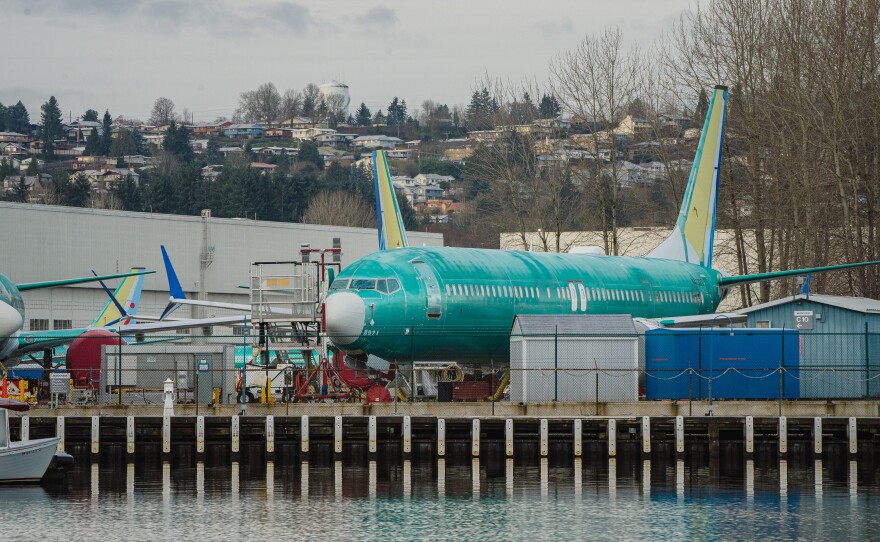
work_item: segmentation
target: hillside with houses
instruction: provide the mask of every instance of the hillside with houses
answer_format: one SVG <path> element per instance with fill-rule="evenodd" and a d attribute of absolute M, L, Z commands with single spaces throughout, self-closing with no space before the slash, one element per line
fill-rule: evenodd
<path fill-rule="evenodd" d="M 212 122 L 191 122 L 183 115 L 153 116 L 151 123 L 105 113 L 103 121 L 93 109 L 77 119 L 57 122 L 50 141 L 42 124 L 11 122 L 8 106 L 0 135 L 0 178 L 3 199 L 46 204 L 60 204 L 197 214 L 201 205 L 213 207 L 215 215 L 291 221 L 303 220 L 312 198 L 322 191 L 340 190 L 358 193 L 371 202 L 372 149 L 386 150 L 399 199 L 404 200 L 410 227 L 446 230 L 452 239 L 476 245 L 498 243 L 494 232 L 517 225 L 497 206 L 516 207 L 516 202 L 499 201 L 499 188 L 506 180 L 519 183 L 516 198 L 536 201 L 542 177 L 564 175 L 571 191 L 590 193 L 596 181 L 613 182 L 618 190 L 631 193 L 631 199 L 646 201 L 664 199 L 664 187 L 686 175 L 699 132 L 692 115 L 657 115 L 650 119 L 639 115 L 638 102 L 614 126 L 565 113 L 553 96 L 545 94 L 535 106 L 527 95 L 498 104 L 485 88 L 474 94 L 467 108 L 425 103 L 416 111 L 407 111 L 406 102 L 394 98 L 386 111 L 372 114 L 363 103 L 352 116 L 328 109 L 319 95 L 317 107 L 287 109 L 298 114 L 281 119 L 282 111 L 267 116 L 258 111 L 237 110 L 231 120 L 222 117 Z M 287 205 L 255 200 L 252 205 L 216 205 L 216 200 L 238 189 L 245 197 L 287 201 Z M 528 146 L 527 167 L 505 167 L 518 160 L 504 149 L 518 148 L 525 142 Z M 362 221 L 348 216 L 353 210 L 340 208 L 334 216 L 320 217 L 327 223 L 347 224 Z M 537 179 L 538 185 L 527 181 L 502 178 L 505 170 Z M 629 224 L 650 225 L 654 217 L 634 217 Z M 571 223 L 572 228 L 596 225 Z M 474 226 L 484 219 L 488 227 Z"/>

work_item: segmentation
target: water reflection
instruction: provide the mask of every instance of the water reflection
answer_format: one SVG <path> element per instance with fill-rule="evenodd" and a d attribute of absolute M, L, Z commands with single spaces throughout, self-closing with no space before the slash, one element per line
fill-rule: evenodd
<path fill-rule="evenodd" d="M 26 525 L 48 516 L 64 518 L 46 527 L 46 539 L 129 539 L 249 538 L 258 531 L 261 538 L 379 538 L 402 539 L 444 538 L 529 539 L 540 538 L 581 539 L 586 531 L 594 538 L 642 539 L 693 538 L 697 539 L 794 538 L 846 540 L 880 538 L 880 518 L 875 512 L 880 498 L 880 475 L 872 465 L 853 462 L 753 460 L 714 468 L 706 462 L 660 458 L 540 460 L 529 466 L 510 458 L 494 462 L 462 460 L 344 463 L 237 463 L 220 467 L 199 462 L 189 466 L 161 462 L 78 466 L 66 484 L 41 488 L 0 488 L 0 501 L 15 503 L 16 521 Z"/>

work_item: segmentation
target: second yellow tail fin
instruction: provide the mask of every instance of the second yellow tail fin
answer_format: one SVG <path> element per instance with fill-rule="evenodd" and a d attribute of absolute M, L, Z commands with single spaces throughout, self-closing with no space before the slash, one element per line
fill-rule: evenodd
<path fill-rule="evenodd" d="M 377 223 L 379 235 L 379 250 L 407 247 L 408 243 L 404 226 L 384 151 L 378 150 L 373 152 L 373 168 L 376 199 Z"/>

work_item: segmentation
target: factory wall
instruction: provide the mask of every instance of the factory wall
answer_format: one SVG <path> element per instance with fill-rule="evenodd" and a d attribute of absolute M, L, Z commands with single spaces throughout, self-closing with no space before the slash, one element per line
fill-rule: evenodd
<path fill-rule="evenodd" d="M 256 261 L 300 260 L 300 244 L 308 244 L 313 248 L 332 248 L 334 237 L 341 240 L 343 266 L 378 249 L 376 229 L 270 222 L 241 219 L 207 218 L 0 202 L 0 238 L 1 272 L 16 282 L 33 282 L 90 275 L 92 269 L 101 274 L 123 272 L 136 265 L 158 271 L 145 279 L 140 314 L 158 315 L 168 300 L 167 285 L 159 245 L 165 244 L 184 289 L 189 297 L 197 297 L 201 255 L 207 223 L 207 245 L 214 258 L 205 275 L 208 300 L 248 303 L 247 291 L 237 287 L 248 283 L 250 263 Z M 33 291 L 24 293 L 27 329 L 31 319 L 48 319 L 50 330 L 56 321 L 72 320 L 72 327 L 89 325 L 108 299 L 96 283 L 60 288 Z M 412 245 L 443 246 L 443 235 L 413 232 L 408 237 Z M 189 307 L 182 307 L 174 316 L 190 317 Z M 203 315 L 223 315 L 222 310 Z"/>

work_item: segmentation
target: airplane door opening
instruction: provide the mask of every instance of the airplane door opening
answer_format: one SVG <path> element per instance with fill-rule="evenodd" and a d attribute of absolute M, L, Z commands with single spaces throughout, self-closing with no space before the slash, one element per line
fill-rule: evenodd
<path fill-rule="evenodd" d="M 420 261 L 412 261 L 414 267 L 425 285 L 426 295 L 426 316 L 429 318 L 440 318 L 442 314 L 442 303 L 439 285 L 433 270 L 425 263 Z"/>

